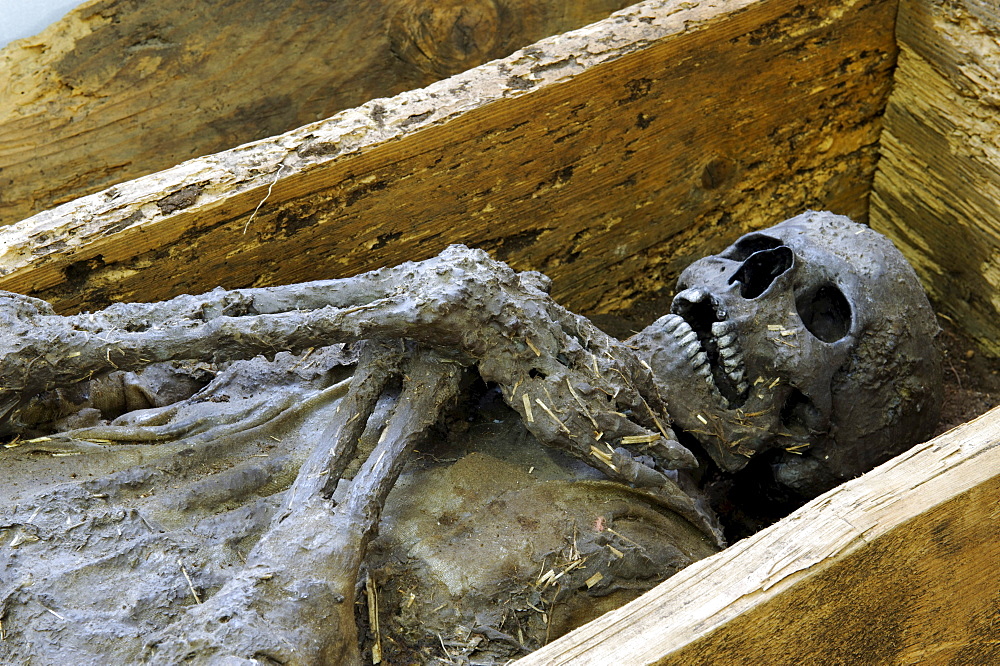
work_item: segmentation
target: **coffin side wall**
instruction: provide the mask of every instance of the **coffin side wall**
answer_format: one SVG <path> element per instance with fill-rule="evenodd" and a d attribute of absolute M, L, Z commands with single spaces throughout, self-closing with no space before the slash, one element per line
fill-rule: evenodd
<path fill-rule="evenodd" d="M 542 38 L 594 22 L 629 4 L 628 0 L 298 0 L 174 0 L 170 1 L 92 0 L 39 35 L 16 42 L 0 51 L 0 224 L 8 224 L 73 199 L 190 159 L 284 132 L 370 100 L 417 88 L 499 57 Z"/>
<path fill-rule="evenodd" d="M 899 63 L 885 116 L 881 158 L 872 193 L 871 225 L 892 238 L 915 267 L 939 309 L 972 335 L 986 352 L 1000 355 L 1000 13 L 995 2 L 984 0 L 902 0 L 898 19 Z"/>
<path fill-rule="evenodd" d="M 190 162 L 61 206 L 4 230 L 0 288 L 45 298 L 65 312 L 115 301 L 161 299 L 185 292 L 336 277 L 435 254 L 452 242 L 479 246 L 520 269 L 540 269 L 555 279 L 555 297 L 584 314 L 625 312 L 639 300 L 670 288 L 679 269 L 751 229 L 763 227 L 812 207 L 866 219 L 881 114 L 889 89 L 896 54 L 891 29 L 896 3 L 824 0 L 806 5 L 790 0 L 746 0 L 719 4 L 652 1 L 635 5 L 600 23 L 539 42 L 510 56 L 419 90 L 372 102 L 286 134 Z"/>

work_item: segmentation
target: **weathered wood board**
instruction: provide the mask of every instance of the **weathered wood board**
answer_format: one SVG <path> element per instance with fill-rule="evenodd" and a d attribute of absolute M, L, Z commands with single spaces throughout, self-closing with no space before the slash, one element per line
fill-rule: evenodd
<path fill-rule="evenodd" d="M 518 665 L 703 664 L 994 664 L 1000 662 L 1000 463 L 1000 410 L 996 410 L 915 448 L 867 474 L 825 494 L 773 526 L 681 571 L 648 593 L 518 661 Z"/>
<path fill-rule="evenodd" d="M 726 4 L 646 2 L 591 27 L 555 38 L 427 88 L 379 100 L 280 136 L 189 162 L 62 206 L 0 231 L 0 287 L 52 300 L 62 311 L 98 307 L 112 300 L 150 300 L 190 291 L 338 276 L 435 253 L 451 241 L 483 246 L 520 268 L 541 268 L 556 278 L 556 297 L 583 313 L 619 311 L 667 286 L 677 267 L 745 231 L 815 206 L 865 219 L 881 115 L 895 61 L 894 2 L 815 2 L 808 7 L 786 0 L 743 0 Z M 523 664 L 760 663 L 997 663 L 1000 656 L 1000 412 L 995 410 L 816 500 L 789 518 L 685 570 L 649 594 L 525 658 Z M 989 349 L 997 349 L 997 213 L 1000 194 L 997 118 L 997 12 L 984 0 L 902 0 L 899 22 L 901 54 L 872 201 L 872 223 L 904 248 L 941 306 Z"/>
<path fill-rule="evenodd" d="M 619 311 L 671 284 L 678 269 L 751 228 L 766 226 L 813 206 L 865 220 L 881 115 L 896 55 L 890 28 L 896 5 L 890 0 L 822 0 L 805 6 L 793 0 L 743 0 L 729 3 L 654 1 L 637 4 L 602 22 L 540 42 L 514 54 L 422 89 L 378 100 L 277 137 L 182 164 L 37 215 L 1 232 L 0 288 L 45 298 L 62 311 L 101 306 L 109 301 L 158 299 L 184 292 L 341 276 L 434 254 L 455 241 L 482 247 L 519 268 L 544 270 L 556 280 L 555 297 L 585 314 Z"/>
<path fill-rule="evenodd" d="M 891 237 L 913 264 L 941 310 L 956 321 L 990 354 L 1000 354 L 1000 7 L 991 0 L 902 0 L 898 20 L 900 53 L 895 86 L 885 113 L 885 129 L 881 142 L 883 156 L 876 176 L 872 198 L 871 225 Z"/>
<path fill-rule="evenodd" d="M 93 0 L 36 37 L 21 40 L 0 51 L 0 224 L 10 223 L 69 200 L 186 160 L 286 131 L 372 99 L 416 88 L 498 57 L 547 36 L 583 26 L 631 3 L 627 0 L 378 0 L 319 2 L 275 0 L 137 2 L 130 0 Z"/>

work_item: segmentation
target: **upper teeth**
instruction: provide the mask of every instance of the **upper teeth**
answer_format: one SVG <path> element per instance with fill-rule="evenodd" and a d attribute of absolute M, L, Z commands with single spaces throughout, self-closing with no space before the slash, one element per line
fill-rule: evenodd
<path fill-rule="evenodd" d="M 729 320 L 712 323 L 711 334 L 725 373 L 732 381 L 738 393 L 743 394 L 748 389 L 743 353 L 738 341 L 734 321 Z M 714 387 L 715 383 L 712 376 L 708 355 L 698 339 L 698 335 L 680 315 L 672 314 L 664 317 L 664 331 L 672 337 L 680 352 L 689 362 L 692 369 Z"/>
<path fill-rule="evenodd" d="M 683 324 L 686 328 L 682 330 L 682 333 L 691 330 L 690 326 L 685 321 L 681 316 L 674 314 L 668 314 L 661 318 L 664 323 L 666 332 L 672 334 Z"/>

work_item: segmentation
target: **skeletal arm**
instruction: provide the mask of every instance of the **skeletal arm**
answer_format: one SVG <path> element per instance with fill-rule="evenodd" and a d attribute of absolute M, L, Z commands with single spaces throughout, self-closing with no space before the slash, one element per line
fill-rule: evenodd
<path fill-rule="evenodd" d="M 7 351 L 0 360 L 0 411 L 11 412 L 22 398 L 119 369 L 134 370 L 155 362 L 186 358 L 217 362 L 367 339 L 409 339 L 437 350 L 464 365 L 475 365 L 484 380 L 499 385 L 508 404 L 522 415 L 526 425 L 542 442 L 564 449 L 614 478 L 651 485 L 671 485 L 663 475 L 651 469 L 652 476 L 631 463 L 628 450 L 638 444 L 665 469 L 695 466 L 694 456 L 674 439 L 666 410 L 648 367 L 627 347 L 553 301 L 546 292 L 545 278 L 536 273 L 518 273 L 480 251 L 454 245 L 435 258 L 375 271 L 354 277 L 279 287 L 227 291 L 219 289 L 201 296 L 181 296 L 163 303 L 114 305 L 100 312 L 59 317 L 42 301 L 10 295 L 0 342 Z"/>

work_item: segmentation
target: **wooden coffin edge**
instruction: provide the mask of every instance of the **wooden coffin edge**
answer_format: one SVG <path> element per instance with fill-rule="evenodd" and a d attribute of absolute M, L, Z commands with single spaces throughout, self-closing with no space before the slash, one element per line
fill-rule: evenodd
<path fill-rule="evenodd" d="M 652 42 L 685 31 L 720 14 L 729 15 L 760 0 L 740 0 L 719 6 L 712 3 L 679 3 L 668 0 L 654 0 L 633 5 L 589 26 L 545 39 L 512 54 L 435 83 L 388 98 L 379 98 L 285 133 L 187 161 L 168 169 L 143 176 L 76 199 L 0 229 L 0 288 L 21 293 L 38 292 L 62 281 L 65 261 L 110 237 L 142 227 L 150 238 L 148 244 L 174 242 L 203 214 L 223 206 L 252 213 L 245 223 L 248 228 L 276 185 L 341 158 L 428 129 L 501 99 L 519 97 L 567 79 L 598 64 L 614 60 Z M 51 237 L 59 237 L 58 244 L 45 242 Z M 602 33 L 600 41 L 590 38 L 596 32 Z M 138 253 L 133 246 L 127 252 Z"/>
<path fill-rule="evenodd" d="M 536 40 L 600 20 L 632 2 L 623 0 L 435 0 L 361 0 L 330 2 L 290 2 L 286 0 L 174 0 L 168 3 L 101 0 L 78 5 L 38 35 L 16 40 L 0 50 L 0 162 L 3 166 L 0 226 L 121 182 L 176 165 L 182 161 L 281 133 L 371 100 L 416 88 L 505 55 Z"/>
<path fill-rule="evenodd" d="M 511 55 L 422 89 L 371 102 L 285 134 L 194 160 L 65 204 L 0 231 L 0 288 L 46 299 L 61 313 L 101 307 L 116 301 L 165 299 L 184 293 L 339 277 L 436 254 L 450 243 L 461 242 L 485 249 L 517 269 L 544 270 L 554 281 L 554 298 L 587 315 L 629 311 L 637 300 L 661 292 L 691 259 L 720 249 L 739 235 L 813 208 L 866 219 L 881 114 L 890 85 L 896 47 L 890 30 L 895 0 L 822 0 L 807 7 L 795 0 L 652 1 L 634 5 L 592 25 L 541 41 Z"/>
<path fill-rule="evenodd" d="M 779 522 L 709 558 L 693 564 L 638 599 L 599 618 L 518 661 L 519 666 L 567 664 L 834 663 L 995 663 L 1000 654 L 1000 479 L 1000 407 L 900 455 L 872 471 L 821 496 Z"/>

